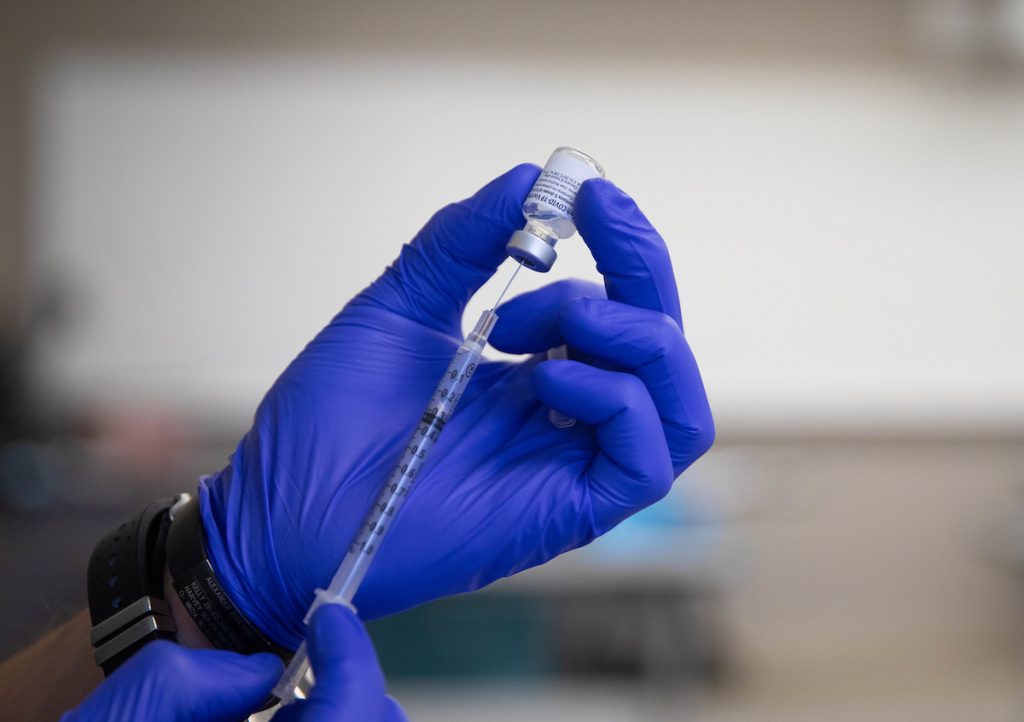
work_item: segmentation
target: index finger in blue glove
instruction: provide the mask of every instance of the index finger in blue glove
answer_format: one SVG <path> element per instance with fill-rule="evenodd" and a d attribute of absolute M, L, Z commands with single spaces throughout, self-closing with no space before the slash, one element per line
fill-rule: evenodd
<path fill-rule="evenodd" d="M 710 448 L 715 436 L 714 423 L 696 360 L 679 326 L 666 314 L 606 299 L 579 297 L 569 300 L 560 307 L 559 327 L 566 342 L 583 353 L 608 361 L 635 374 L 644 382 L 659 413 L 672 457 L 675 472 L 680 473 Z"/>
<path fill-rule="evenodd" d="M 559 325 L 559 311 L 566 302 L 580 297 L 605 298 L 605 289 L 593 282 L 571 278 L 554 282 L 539 289 L 516 296 L 496 309 L 498 321 L 489 339 L 490 344 L 497 350 L 514 354 L 538 353 L 566 343 Z"/>
<path fill-rule="evenodd" d="M 653 227 L 632 199 L 608 180 L 598 178 L 583 182 L 576 199 L 575 216 L 578 229 L 596 261 L 598 270 L 604 278 L 609 299 L 668 314 L 682 328 L 678 291 L 668 250 L 661 236 Z"/>
<path fill-rule="evenodd" d="M 462 312 L 473 293 L 490 278 L 507 256 L 504 249 L 510 235 L 525 224 L 521 205 L 540 172 L 535 164 L 521 164 L 493 180 L 469 198 L 446 206 L 437 212 L 417 234 L 411 243 L 404 246 L 398 258 L 373 285 L 355 300 L 375 302 L 406 317 L 443 332 L 458 335 Z"/>
<path fill-rule="evenodd" d="M 676 473 L 680 473 L 712 445 L 715 433 L 713 420 L 697 363 L 680 327 L 666 314 L 603 298 L 604 290 L 595 284 L 570 278 L 517 297 L 498 308 L 499 320 L 490 339 L 495 348 L 510 353 L 535 353 L 560 344 L 570 344 L 575 360 L 585 360 L 601 367 L 603 361 L 619 370 L 627 370 L 643 380 L 661 417 Z"/>

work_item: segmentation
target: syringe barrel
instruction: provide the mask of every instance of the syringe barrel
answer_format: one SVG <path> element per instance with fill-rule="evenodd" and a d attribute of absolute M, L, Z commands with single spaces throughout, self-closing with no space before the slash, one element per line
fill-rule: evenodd
<path fill-rule="evenodd" d="M 304 620 L 308 624 L 315 610 L 322 604 L 337 601 L 350 606 L 371 562 L 399 511 L 406 501 L 414 483 L 445 426 L 454 412 L 479 363 L 489 335 L 497 319 L 493 310 L 486 310 L 464 342 L 460 345 L 431 397 L 421 418 L 404 447 L 400 457 L 366 516 L 330 584 L 326 590 L 319 591 Z M 297 651 L 273 693 L 286 704 L 295 698 L 295 689 L 308 674 L 309 665 L 304 642 Z"/>
<path fill-rule="evenodd" d="M 294 654 L 282 676 L 272 690 L 272 694 L 281 700 L 281 704 L 289 704 L 297 698 L 297 692 L 307 675 L 311 677 L 307 646 L 304 640 Z"/>
<path fill-rule="evenodd" d="M 419 422 L 404 447 L 400 457 L 362 523 L 327 591 L 351 604 L 358 588 L 395 517 L 405 502 L 436 441 L 455 410 L 480 360 L 487 335 L 493 325 L 492 321 L 484 334 L 472 333 L 456 352 L 429 401 Z"/>

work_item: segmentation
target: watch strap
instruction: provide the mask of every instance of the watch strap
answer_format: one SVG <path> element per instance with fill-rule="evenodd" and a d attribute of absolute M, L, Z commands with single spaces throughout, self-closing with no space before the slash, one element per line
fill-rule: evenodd
<path fill-rule="evenodd" d="M 170 525 L 169 511 L 180 497 L 169 497 L 152 502 L 134 517 L 104 536 L 94 549 L 88 565 L 87 585 L 90 615 L 93 626 L 90 636 L 96 662 L 108 676 L 143 645 L 155 639 L 174 639 L 176 630 L 169 608 L 163 598 L 163 579 L 165 539 Z"/>

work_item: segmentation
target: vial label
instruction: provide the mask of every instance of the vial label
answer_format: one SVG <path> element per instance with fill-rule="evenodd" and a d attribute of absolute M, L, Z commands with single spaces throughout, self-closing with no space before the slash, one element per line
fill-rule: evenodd
<path fill-rule="evenodd" d="M 536 204 L 538 211 L 554 212 L 574 220 L 574 207 L 576 195 L 583 181 L 601 176 L 590 164 L 569 154 L 559 153 L 551 157 L 545 166 L 527 198 L 527 204 Z"/>

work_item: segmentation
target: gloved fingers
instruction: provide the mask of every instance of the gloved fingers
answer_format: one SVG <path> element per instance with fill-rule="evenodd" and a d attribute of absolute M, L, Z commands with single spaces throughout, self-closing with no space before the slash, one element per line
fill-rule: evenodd
<path fill-rule="evenodd" d="M 596 532 L 603 533 L 631 514 L 663 497 L 670 488 L 675 476 L 660 419 L 651 397 L 641 381 L 632 374 L 599 369 L 574 361 L 547 361 L 538 365 L 534 373 L 534 382 L 540 399 L 559 412 L 594 426 L 600 450 L 587 468 Z"/>
<path fill-rule="evenodd" d="M 579 297 L 562 304 L 559 320 L 562 335 L 573 348 L 629 371 L 641 379 L 649 392 L 662 422 L 675 473 L 680 473 L 710 448 L 714 439 L 714 424 L 700 373 L 691 350 L 679 326 L 666 314 L 610 300 Z"/>
<path fill-rule="evenodd" d="M 108 687 L 120 698 L 113 707 L 127 711 L 124 702 L 134 694 L 147 695 L 148 699 L 140 699 L 134 714 L 126 714 L 124 719 L 143 719 L 158 709 L 162 719 L 201 722 L 229 722 L 246 717 L 257 709 L 283 671 L 283 665 L 276 656 L 269 654 L 243 655 L 222 650 L 190 649 L 169 641 L 158 640 L 149 644 L 112 675 L 96 692 Z M 96 719 L 112 719 L 97 714 Z M 121 685 L 128 686 L 117 694 Z"/>
<path fill-rule="evenodd" d="M 667 314 L 682 328 L 678 291 L 668 251 L 664 241 L 632 199 L 609 181 L 597 177 L 583 183 L 576 198 L 575 217 L 578 230 L 595 258 L 598 270 L 604 278 L 609 298 L 618 301 Z"/>
<path fill-rule="evenodd" d="M 305 705 L 310 710 L 302 716 L 303 722 L 337 720 L 344 722 L 360 720 L 370 722 L 384 718 L 387 709 L 384 678 L 371 640 L 360 620 L 351 610 L 340 605 L 328 604 L 317 610 L 310 623 L 309 652 L 315 679 L 315 685 Z M 311 714 L 323 710 L 323 716 Z"/>
<path fill-rule="evenodd" d="M 525 224 L 521 205 L 540 172 L 533 164 L 521 164 L 492 181 L 469 198 L 440 209 L 402 250 L 398 258 L 378 281 L 365 291 L 357 300 L 373 302 L 436 330 L 451 334 L 457 330 L 465 304 L 477 289 L 490 278 L 507 256 L 504 249 L 511 234 Z"/>
<path fill-rule="evenodd" d="M 605 289 L 596 283 L 576 279 L 565 279 L 553 283 L 536 290 L 516 296 L 496 309 L 498 321 L 489 339 L 490 344 L 499 351 L 516 354 L 539 353 L 565 343 L 559 324 L 559 311 L 566 302 L 577 297 L 605 298 Z"/>
<path fill-rule="evenodd" d="M 243 718 L 255 711 L 266 698 L 284 670 L 281 660 L 274 655 L 265 653 L 246 656 L 220 650 L 192 650 L 196 664 L 191 670 L 195 676 L 188 682 L 196 688 L 192 695 L 202 694 L 205 704 L 196 706 L 180 718 L 200 722 L 231 721 Z M 196 711 L 205 708 L 208 714 L 204 717 Z"/>

